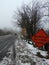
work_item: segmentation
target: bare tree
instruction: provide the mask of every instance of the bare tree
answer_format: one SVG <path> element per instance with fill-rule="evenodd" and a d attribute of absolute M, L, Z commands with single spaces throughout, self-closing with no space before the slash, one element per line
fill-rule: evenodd
<path fill-rule="evenodd" d="M 27 39 L 31 39 L 31 36 L 35 34 L 36 32 L 36 27 L 37 29 L 36 24 L 39 20 L 40 20 L 41 16 L 38 10 L 39 10 L 39 6 L 40 6 L 38 3 L 38 1 L 34 7 L 32 4 L 31 8 L 29 5 L 24 5 L 21 10 L 19 8 L 17 15 L 18 13 L 17 18 L 15 17 L 17 20 L 18 24 L 21 28 L 25 28 L 27 33 Z"/>
<path fill-rule="evenodd" d="M 41 18 L 46 17 L 46 16 L 49 17 L 49 6 L 45 4 L 44 4 L 42 6 L 38 2 L 33 3 L 30 7 L 29 5 L 23 5 L 21 9 L 18 9 L 18 13 L 17 14 L 15 13 L 15 15 L 17 15 L 14 17 L 16 19 L 17 22 L 15 22 L 15 24 L 18 23 L 18 24 L 21 28 L 25 28 L 27 33 L 27 37 L 26 37 L 27 39 L 31 40 L 31 36 L 34 35 L 37 32 L 37 29 L 41 29 L 41 27 L 42 25 L 40 23 L 41 22 Z M 39 11 L 42 10 L 43 8 L 48 8 L 48 14 L 46 13 L 46 15 L 43 14 L 44 12 L 43 13 Z M 46 49 L 49 45 L 46 44 L 46 45 L 44 45 L 44 48 L 45 48 L 45 46 L 46 46 Z M 47 31 L 47 34 L 49 35 L 49 30 Z M 45 21 L 45 18 L 44 21 Z M 42 27 L 43 28 L 44 26 Z M 16 17 L 16 16 L 18 16 Z M 46 20 L 47 21 L 47 20 Z M 40 24 L 40 25 L 39 24 Z M 43 49 L 43 48 L 42 49 Z"/>

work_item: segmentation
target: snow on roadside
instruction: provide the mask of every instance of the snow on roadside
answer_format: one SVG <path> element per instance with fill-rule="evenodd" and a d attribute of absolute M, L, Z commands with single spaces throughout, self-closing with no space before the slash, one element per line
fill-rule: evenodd
<path fill-rule="evenodd" d="M 47 52 L 45 51 L 40 50 L 37 48 L 33 47 L 33 45 L 31 45 L 26 42 L 27 47 L 30 51 L 32 53 L 35 55 L 36 55 L 38 51 L 39 53 L 40 51 L 41 55 L 46 56 L 47 54 Z M 39 64 L 44 65 L 49 65 L 49 59 L 41 58 L 40 58 L 36 56 L 34 56 L 34 61 L 37 62 L 36 65 L 41 65 Z"/>
<path fill-rule="evenodd" d="M 37 54 L 38 51 L 39 53 L 40 51 L 41 55 L 46 56 L 47 54 L 47 52 L 45 51 L 40 50 L 37 48 L 33 47 L 33 45 L 29 44 L 26 42 L 26 44 L 28 48 L 29 50 L 30 48 L 30 50 L 33 54 Z"/>
<path fill-rule="evenodd" d="M 37 52 L 40 52 L 42 54 L 40 55 L 46 56 L 47 54 L 47 52 L 45 51 L 40 50 L 37 48 L 33 47 L 33 45 L 29 44 L 27 44 L 29 43 L 24 40 L 18 39 L 17 39 L 15 43 L 16 55 L 16 65 L 49 65 L 49 59 L 41 58 L 36 56 Z M 0 64 L 1 65 L 7 65 L 10 61 L 10 65 L 12 63 L 11 59 L 6 57 L 5 56 L 3 60 Z M 8 61 L 7 62 L 7 60 L 8 60 Z"/>
<path fill-rule="evenodd" d="M 11 64 L 11 59 L 6 57 L 6 55 L 0 63 L 0 65 L 7 65 Z"/>
<path fill-rule="evenodd" d="M 21 63 L 21 65 L 30 65 L 30 63 Z"/>
<path fill-rule="evenodd" d="M 49 59 L 46 59 L 46 63 L 49 64 Z"/>
<path fill-rule="evenodd" d="M 18 65 L 32 65 L 30 64 L 35 65 L 49 65 L 49 60 L 44 58 L 41 58 L 36 56 L 37 52 L 39 52 L 44 56 L 48 55 L 47 54 L 47 52 L 45 51 L 40 50 L 37 48 L 33 47 L 33 45 L 27 44 L 29 43 L 24 40 L 16 40 L 16 51 L 18 60 L 16 61 L 20 60 L 21 60 L 21 64 L 20 61 L 19 62 L 20 64 Z M 27 63 L 28 62 L 30 63 Z"/>

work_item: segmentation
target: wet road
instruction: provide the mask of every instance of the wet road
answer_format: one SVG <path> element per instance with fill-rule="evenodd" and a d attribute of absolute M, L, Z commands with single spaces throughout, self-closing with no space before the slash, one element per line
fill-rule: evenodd
<path fill-rule="evenodd" d="M 6 36 L 0 36 L 0 61 L 1 59 L 1 58 L 5 56 L 7 52 L 9 47 L 14 44 L 17 36 L 13 35 L 8 35 Z"/>

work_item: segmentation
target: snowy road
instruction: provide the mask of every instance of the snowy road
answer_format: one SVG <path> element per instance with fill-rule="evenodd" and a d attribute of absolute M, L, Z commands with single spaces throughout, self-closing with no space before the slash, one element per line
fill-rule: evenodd
<path fill-rule="evenodd" d="M 0 37 L 0 60 L 2 56 L 3 57 L 6 53 L 7 52 L 9 47 L 15 42 L 16 36 L 12 35 L 8 35 L 10 36 L 4 36 Z"/>

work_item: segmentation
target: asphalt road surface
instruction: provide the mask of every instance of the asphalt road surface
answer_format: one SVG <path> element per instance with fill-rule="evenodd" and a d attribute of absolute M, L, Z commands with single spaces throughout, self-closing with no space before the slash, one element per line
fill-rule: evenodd
<path fill-rule="evenodd" d="M 7 35 L 5 36 L 0 36 L 0 60 L 5 56 L 8 50 L 9 47 L 10 49 L 10 46 L 14 44 L 17 37 L 16 35 Z"/>

